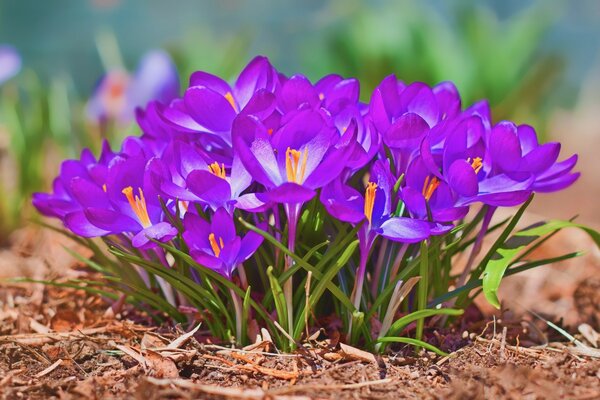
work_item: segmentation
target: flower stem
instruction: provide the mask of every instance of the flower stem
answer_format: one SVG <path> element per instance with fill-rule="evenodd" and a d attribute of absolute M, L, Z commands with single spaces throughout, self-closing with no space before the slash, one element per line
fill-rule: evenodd
<path fill-rule="evenodd" d="M 420 249 L 420 267 L 419 272 L 420 280 L 418 284 L 417 299 L 417 311 L 425 309 L 427 305 L 429 278 L 429 271 L 428 248 L 426 241 L 422 241 Z M 417 320 L 416 329 L 416 340 L 422 340 L 424 325 L 424 318 L 422 318 Z M 419 348 L 416 349 L 418 352 Z"/>
<path fill-rule="evenodd" d="M 295 253 L 295 245 L 297 230 L 297 225 L 301 204 L 292 204 L 290 205 L 286 205 L 286 209 L 288 221 L 288 248 L 290 252 Z M 283 290 L 287 307 L 288 321 L 288 333 L 293 334 L 293 280 L 291 275 L 284 284 Z M 286 257 L 285 272 L 293 265 L 293 259 L 290 257 Z"/>
<path fill-rule="evenodd" d="M 487 211 L 483 219 L 482 224 L 480 230 L 477 235 L 476 239 L 471 251 L 467 264 L 461 274 L 455 286 L 458 288 L 462 287 L 465 283 L 472 269 L 472 267 L 477 256 L 480 252 L 482 247 L 483 241 L 487 233 L 488 228 L 492 218 L 497 208 L 498 207 L 492 207 L 490 206 Z"/>
<path fill-rule="evenodd" d="M 235 314 L 236 342 L 241 345 L 243 342 L 242 334 L 243 334 L 242 330 L 243 316 L 242 305 L 240 297 L 237 295 L 233 289 L 229 289 L 232 300 L 234 305 Z"/>
<path fill-rule="evenodd" d="M 355 282 L 351 297 L 355 310 L 359 312 L 363 289 L 364 281 L 370 246 L 365 246 L 361 248 L 359 266 L 356 275 Z M 353 323 L 354 314 L 352 312 L 349 319 L 348 332 L 347 337 L 350 342 L 352 337 Z"/>

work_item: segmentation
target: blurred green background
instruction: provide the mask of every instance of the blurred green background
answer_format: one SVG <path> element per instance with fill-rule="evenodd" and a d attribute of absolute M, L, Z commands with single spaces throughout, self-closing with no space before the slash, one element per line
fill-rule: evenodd
<path fill-rule="evenodd" d="M 17 48 L 23 58 L 23 68 L 18 76 L 0 88 L 0 240 L 29 216 L 29 197 L 32 191 L 47 189 L 62 157 L 75 157 L 83 146 L 97 147 L 101 136 L 97 128 L 85 118 L 84 106 L 96 83 L 105 71 L 122 64 L 132 72 L 143 54 L 154 48 L 166 49 L 175 60 L 184 86 L 190 73 L 202 69 L 230 78 L 255 54 L 268 55 L 276 67 L 287 74 L 301 72 L 313 79 L 332 72 L 361 79 L 363 100 L 368 100 L 371 91 L 383 77 L 391 73 L 406 81 L 420 80 L 432 84 L 446 80 L 454 80 L 467 104 L 484 97 L 490 99 L 496 120 L 508 118 L 534 125 L 544 138 L 557 111 L 578 109 L 583 98 L 598 98 L 585 89 L 597 79 L 600 50 L 600 2 L 595 0 L 555 1 L 371 0 L 244 1 L 240 0 L 203 1 L 115 0 L 0 0 L 0 42 Z M 118 136 L 137 131 L 133 126 L 118 126 Z"/>

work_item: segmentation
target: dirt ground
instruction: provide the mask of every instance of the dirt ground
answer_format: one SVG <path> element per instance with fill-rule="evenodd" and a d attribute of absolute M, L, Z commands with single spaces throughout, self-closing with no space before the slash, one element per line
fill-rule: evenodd
<path fill-rule="evenodd" d="M 264 336 L 256 345 L 237 350 L 210 343 L 201 328 L 193 334 L 186 334 L 192 327 L 157 327 L 130 308 L 115 316 L 103 300 L 77 291 L 34 284 L 0 284 L 0 399 L 145 399 L 335 399 L 431 398 L 436 399 L 596 399 L 600 398 L 600 282 L 598 275 L 600 255 L 587 238 L 576 231 L 564 231 L 537 252 L 539 257 L 548 257 L 576 250 L 587 250 L 586 255 L 562 264 L 545 267 L 509 278 L 502 285 L 500 294 L 505 309 L 497 314 L 481 300 L 475 313 L 452 331 L 439 332 L 432 328 L 427 331 L 432 343 L 453 354 L 448 359 L 426 353 L 416 357 L 411 348 L 397 347 L 384 357 L 375 357 L 352 348 L 343 348 L 323 337 L 304 344 L 301 350 L 293 354 L 280 354 Z M 63 246 L 74 246 L 46 230 L 26 230 L 14 236 L 12 248 L 0 252 L 0 279 L 23 275 L 35 278 L 78 277 L 82 273 L 66 255 Z M 575 335 L 581 345 L 570 343 L 564 335 L 551 328 L 536 314 Z"/>
<path fill-rule="evenodd" d="M 525 323 L 487 323 L 481 331 L 458 333 L 462 347 L 451 356 L 443 358 L 428 353 L 415 358 L 410 350 L 399 348 L 397 353 L 375 358 L 350 348 L 340 348 L 325 341 L 308 343 L 296 354 L 279 354 L 266 340 L 242 351 L 199 341 L 177 329 L 158 328 L 131 322 L 126 314 L 114 316 L 105 313 L 107 306 L 99 299 L 68 289 L 5 287 L 0 292 L 0 399 L 32 398 L 84 399 L 181 399 L 200 398 L 279 399 L 292 398 L 357 399 L 419 398 L 452 399 L 506 398 L 511 399 L 600 399 L 600 360 L 598 350 L 588 347 L 590 354 L 570 344 L 550 342 L 539 348 L 524 347 L 520 337 L 534 339 L 533 329 Z M 32 302 L 36 290 L 41 291 L 40 302 Z M 199 330 L 195 337 L 203 337 Z"/>

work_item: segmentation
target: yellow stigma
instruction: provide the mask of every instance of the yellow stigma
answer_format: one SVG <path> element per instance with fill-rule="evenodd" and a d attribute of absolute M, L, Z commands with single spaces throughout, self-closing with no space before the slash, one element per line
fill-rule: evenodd
<path fill-rule="evenodd" d="M 318 98 L 319 96 L 319 100 L 322 100 L 320 101 L 324 100 L 325 96 L 324 93 L 319 93 Z"/>
<path fill-rule="evenodd" d="M 219 238 L 219 242 L 217 242 L 216 238 L 214 233 L 210 233 L 209 236 L 209 242 L 213 251 L 214 255 L 219 258 L 220 253 L 224 246 L 223 238 Z"/>
<path fill-rule="evenodd" d="M 475 157 L 471 162 L 471 158 L 469 158 L 468 157 L 467 162 L 470 163 L 473 169 L 476 174 L 480 171 L 483 166 L 481 157 Z"/>
<path fill-rule="evenodd" d="M 440 184 L 440 180 L 436 177 L 434 177 L 430 179 L 430 176 L 427 176 L 424 182 L 422 193 L 426 200 L 429 201 L 437 188 Z"/>
<path fill-rule="evenodd" d="M 373 182 L 368 182 L 365 192 L 364 214 L 371 225 L 374 204 L 376 195 L 377 184 Z"/>
<path fill-rule="evenodd" d="M 288 181 L 291 182 L 301 184 L 303 183 L 306 170 L 306 166 L 308 153 L 308 149 L 306 149 L 302 152 L 292 149 L 288 147 L 286 151 L 286 172 Z M 303 160 L 300 162 L 301 155 Z"/>
<path fill-rule="evenodd" d="M 223 162 L 220 166 L 217 162 L 214 162 L 208 166 L 208 170 L 213 174 L 221 178 L 225 179 L 226 175 L 225 168 Z"/>
<path fill-rule="evenodd" d="M 227 92 L 224 97 L 230 104 L 235 111 L 236 112 L 238 112 L 237 106 L 236 106 L 234 98 L 231 92 Z"/>
<path fill-rule="evenodd" d="M 148 228 L 152 225 L 148 213 L 146 203 L 143 192 L 141 188 L 139 188 L 139 196 L 134 196 L 133 192 L 133 188 L 130 186 L 123 189 L 122 192 L 126 197 L 133 211 L 138 218 L 139 221 L 144 228 Z"/>

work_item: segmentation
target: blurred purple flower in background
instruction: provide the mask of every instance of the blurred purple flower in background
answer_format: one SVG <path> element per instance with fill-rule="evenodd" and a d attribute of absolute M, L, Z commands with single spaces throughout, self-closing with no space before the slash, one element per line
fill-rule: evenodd
<path fill-rule="evenodd" d="M 133 119 L 137 107 L 145 107 L 151 101 L 155 100 L 161 103 L 167 104 L 179 95 L 179 79 L 176 67 L 168 54 L 161 50 L 153 50 L 146 54 L 142 59 L 133 75 L 122 69 L 109 70 L 99 81 L 87 105 L 87 114 L 90 119 L 98 123 L 103 123 L 109 120 L 114 120 L 122 124 L 130 123 Z"/>
<path fill-rule="evenodd" d="M 22 64 L 22 60 L 19 54 L 16 49 L 12 46 L 4 44 L 0 44 L 0 85 L 6 81 L 10 79 L 19 73 Z"/>

